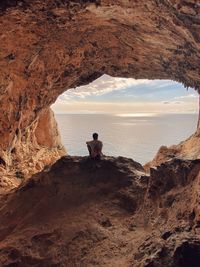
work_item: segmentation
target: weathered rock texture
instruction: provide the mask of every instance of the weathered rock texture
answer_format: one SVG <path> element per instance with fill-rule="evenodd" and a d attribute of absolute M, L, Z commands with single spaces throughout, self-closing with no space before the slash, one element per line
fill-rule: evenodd
<path fill-rule="evenodd" d="M 5 190 L 9 190 L 17 186 L 25 179 L 29 177 L 36 172 L 41 171 L 44 167 L 54 163 L 60 156 L 65 154 L 65 149 L 62 147 L 59 134 L 53 112 L 49 109 L 43 109 L 38 117 L 26 128 L 22 128 L 18 127 L 16 131 L 10 147 L 6 151 L 2 149 L 0 152 L 0 192 Z"/>
<path fill-rule="evenodd" d="M 193 0 L 184 1 L 180 0 L 85 0 L 0 0 L 0 9 L 0 162 L 1 174 L 0 187 L 14 187 L 29 175 L 52 163 L 65 152 L 60 143 L 59 135 L 53 115 L 49 107 L 62 92 L 70 88 L 89 83 L 104 74 L 126 77 L 154 79 L 170 79 L 180 82 L 199 91 L 200 85 L 199 65 L 200 61 L 200 2 Z M 107 158 L 96 164 L 86 159 L 65 157 L 41 173 L 34 176 L 18 189 L 0 196 L 0 265 L 4 267 L 26 267 L 30 266 L 69 267 L 119 266 L 127 267 L 136 266 L 161 267 L 198 267 L 200 260 L 200 213 L 199 176 L 200 164 L 199 160 L 180 160 L 177 156 L 197 158 L 199 154 L 199 128 L 197 133 L 178 147 L 168 149 L 164 148 L 154 161 L 161 166 L 150 169 L 150 175 L 146 174 L 140 164 L 124 158 Z M 11 180 L 5 178 L 9 175 L 13 176 L 13 171 L 16 178 Z M 169 161 L 161 164 L 167 157 Z"/>
<path fill-rule="evenodd" d="M 163 163 L 174 158 L 191 159 L 200 159 L 200 129 L 198 128 L 196 132 L 186 140 L 182 141 L 181 143 L 177 145 L 173 145 L 169 147 L 163 146 L 161 146 L 153 160 L 149 162 L 144 166 L 147 171 L 149 171 L 150 167 L 158 166 Z"/>
<path fill-rule="evenodd" d="M 200 255 L 200 174 L 200 160 L 192 161 L 172 160 L 151 171 L 149 177 L 145 174 L 144 170 L 140 164 L 125 158 L 106 158 L 98 162 L 79 157 L 63 157 L 48 170 L 34 176 L 15 191 L 1 197 L 0 202 L 0 267 L 27 267 L 31 266 L 46 267 L 96 267 L 145 267 L 199 267 Z"/>
<path fill-rule="evenodd" d="M 178 0 L 142 0 L 138 1 L 118 0 L 89 0 L 85 1 L 79 0 L 0 0 L 0 104 L 1 108 L 0 121 L 0 143 L 1 155 L 0 162 L 2 167 L 7 171 L 15 165 L 16 159 L 20 173 L 30 162 L 33 172 L 45 165 L 47 159 L 50 162 L 64 153 L 57 139 L 54 129 L 51 130 L 52 118 L 48 124 L 49 112 L 49 107 L 61 93 L 70 88 L 89 83 L 103 74 L 126 77 L 154 79 L 170 79 L 183 83 L 186 87 L 190 86 L 198 90 L 200 86 L 199 64 L 200 60 L 200 3 L 195 0 L 182 1 Z M 48 132 L 41 127 L 48 125 Z M 34 162 L 39 162 L 37 168 Z M 39 122 L 41 119 L 45 124 Z"/>

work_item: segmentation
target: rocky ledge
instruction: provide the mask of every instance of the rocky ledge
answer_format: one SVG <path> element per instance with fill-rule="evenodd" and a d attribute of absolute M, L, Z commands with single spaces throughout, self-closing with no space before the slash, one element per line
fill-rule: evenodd
<path fill-rule="evenodd" d="M 95 162 L 85 157 L 63 157 L 51 167 L 36 175 L 8 194 L 1 195 L 0 204 L 0 216 L 1 220 L 0 231 L 0 267 L 21 267 L 25 266 L 52 267 L 66 267 L 79 266 L 86 267 L 102 266 L 111 267 L 137 267 L 141 266 L 156 267 L 170 267 L 174 266 L 195 267 L 199 266 L 200 258 L 200 212 L 199 205 L 200 197 L 199 193 L 200 179 L 199 173 L 200 169 L 200 160 L 188 160 L 172 159 L 156 168 L 151 168 L 148 176 L 140 164 L 130 159 L 120 157 L 116 158 L 106 157 L 100 161 Z"/>

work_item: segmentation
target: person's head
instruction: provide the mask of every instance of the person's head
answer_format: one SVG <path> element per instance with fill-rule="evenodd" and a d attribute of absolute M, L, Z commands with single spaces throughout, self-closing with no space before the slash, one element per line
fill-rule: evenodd
<path fill-rule="evenodd" d="M 98 134 L 97 133 L 93 133 L 93 139 L 96 140 L 98 139 Z"/>

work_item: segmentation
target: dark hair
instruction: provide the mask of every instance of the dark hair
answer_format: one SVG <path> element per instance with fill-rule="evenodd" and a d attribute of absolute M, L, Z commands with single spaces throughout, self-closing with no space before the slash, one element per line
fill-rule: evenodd
<path fill-rule="evenodd" d="M 97 133 L 93 133 L 93 139 L 96 140 L 98 139 L 98 134 Z"/>

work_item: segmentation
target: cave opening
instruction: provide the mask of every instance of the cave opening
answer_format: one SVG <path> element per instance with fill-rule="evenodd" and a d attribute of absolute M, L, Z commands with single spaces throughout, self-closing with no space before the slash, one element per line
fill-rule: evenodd
<path fill-rule="evenodd" d="M 200 216 L 199 203 L 199 176 L 200 160 L 200 124 L 195 134 L 198 100 L 196 92 L 200 90 L 199 62 L 200 56 L 200 2 L 195 0 L 151 0 L 147 1 L 109 0 L 0 0 L 0 7 L 0 95 L 1 116 L 0 129 L 0 193 L 10 192 L 0 196 L 1 239 L 0 256 L 0 266 L 97 266 L 169 266 L 198 267 L 200 262 L 199 221 Z M 62 118 L 63 132 L 60 127 L 63 142 L 69 155 L 88 155 L 85 142 L 91 138 L 92 132 L 97 131 L 104 144 L 103 153 L 107 155 L 130 157 L 142 163 L 152 159 L 161 144 L 170 145 L 178 143 L 194 133 L 187 141 L 170 149 L 164 149 L 163 155 L 151 166 L 161 166 L 148 175 L 139 164 L 126 159 L 114 159 L 115 164 L 109 160 L 101 161 L 103 167 L 93 171 L 89 168 L 83 168 L 82 159 L 63 157 L 64 153 L 53 114 L 50 108 L 60 94 L 58 101 L 53 107 L 58 123 Z M 150 89 L 144 80 L 135 89 L 123 80 L 118 80 L 110 90 L 99 93 L 98 86 L 88 85 L 89 89 L 85 91 L 80 88 L 67 90 L 87 83 L 98 78 L 104 73 L 117 77 L 142 79 L 162 79 L 159 90 L 155 90 L 155 83 Z M 167 84 L 170 80 L 180 82 L 196 91 L 175 88 L 171 85 L 167 88 L 162 87 L 165 79 Z M 67 107 L 65 112 L 56 110 L 56 105 Z M 175 152 L 177 156 L 170 163 L 167 156 L 173 157 Z M 179 155 L 189 158 L 190 162 L 183 161 Z M 177 90 L 185 93 L 178 95 L 171 94 Z M 168 142 L 163 137 L 174 137 L 176 138 Z M 125 89 L 117 87 L 120 82 L 125 85 Z M 108 88 L 108 84 L 103 84 L 103 89 Z M 191 130 L 187 129 L 191 122 Z"/>
<path fill-rule="evenodd" d="M 55 5 L 52 1 L 42 1 L 38 0 L 36 5 L 34 1 L 29 1 L 28 5 L 21 3 L 10 4 L 11 1 L 5 1 L 1 9 L 1 34 L 2 40 L 0 85 L 2 114 L 0 132 L 1 145 L 0 156 L 5 162 L 6 167 L 2 164 L 2 172 L 10 173 L 23 170 L 28 176 L 52 164 L 66 153 L 62 149 L 55 121 L 49 108 L 65 90 L 87 84 L 98 78 L 103 74 L 124 78 L 173 80 L 199 91 L 200 86 L 199 73 L 198 19 L 196 19 L 197 5 L 178 4 L 174 1 L 152 1 L 148 2 L 128 1 L 61 1 Z M 200 138 L 193 137 L 185 146 L 184 153 L 195 158 L 199 158 Z M 116 132 L 123 134 L 125 132 L 120 126 L 111 136 L 110 143 L 125 146 L 122 141 L 126 140 L 130 130 L 115 142 L 111 139 Z M 171 106 L 168 100 L 163 100 L 161 109 Z M 82 146 L 91 135 L 92 129 L 81 142 Z M 122 116 L 128 112 L 120 109 L 119 103 L 117 109 Z M 77 132 L 78 138 L 83 135 L 80 128 Z M 175 132 L 175 122 L 169 133 Z M 149 139 L 149 129 L 143 129 Z M 148 156 L 144 161 L 151 159 L 154 153 Z M 23 23 L 18 23 L 19 18 L 24 18 Z M 130 128 L 130 121 L 123 127 Z M 88 110 L 88 102 L 82 110 Z M 100 133 L 105 145 L 104 133 Z M 129 142 L 125 150 L 129 148 L 133 142 Z M 104 145 L 105 153 L 112 151 L 111 146 L 107 152 Z M 129 157 L 135 158 L 135 155 L 125 154 Z M 80 147 L 76 138 L 73 142 Z M 117 151 L 112 155 L 124 154 Z M 33 16 L 27 15 L 27 11 L 35 15 Z M 68 145 L 67 148 L 68 153 L 72 154 Z M 142 146 L 140 138 L 137 143 Z M 111 123 L 107 123 L 109 130 Z M 119 121 L 114 124 L 119 126 Z M 15 35 L 11 34 L 11 28 Z M 148 106 L 145 101 L 144 107 Z M 119 116 L 114 118 L 125 118 Z M 147 148 L 144 141 L 143 146 Z M 141 161 L 140 157 L 135 159 Z"/>
<path fill-rule="evenodd" d="M 191 88 L 185 89 L 182 84 L 169 80 L 153 80 L 141 79 L 137 80 L 129 78 L 119 78 L 104 75 L 89 84 L 65 91 L 52 106 L 60 131 L 62 143 L 66 149 L 68 154 L 72 156 L 84 156 L 88 154 L 85 142 L 92 137 L 92 132 L 98 132 L 100 139 L 104 142 L 103 154 L 110 156 L 122 156 L 131 158 L 143 164 L 153 159 L 156 153 L 161 146 L 169 146 L 176 145 L 187 138 L 195 132 L 198 116 L 198 93 Z"/>

